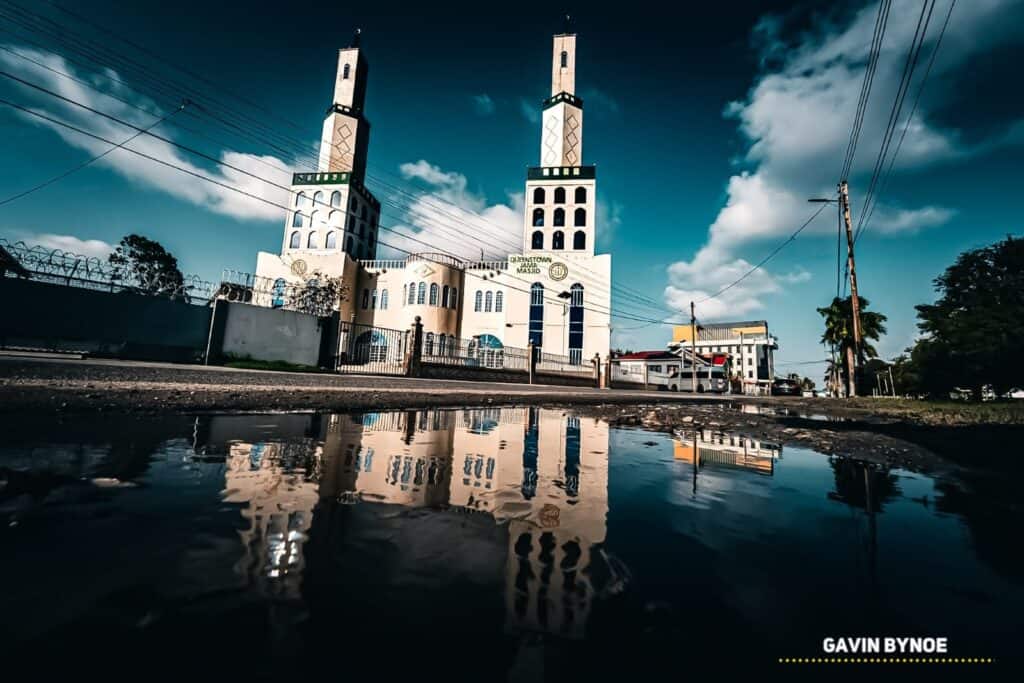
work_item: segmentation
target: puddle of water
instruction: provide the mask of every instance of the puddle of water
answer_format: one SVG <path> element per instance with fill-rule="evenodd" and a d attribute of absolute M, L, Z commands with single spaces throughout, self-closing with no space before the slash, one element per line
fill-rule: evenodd
<path fill-rule="evenodd" d="M 738 404 L 734 404 L 733 408 L 738 410 L 744 414 L 767 415 L 771 416 L 794 417 L 813 421 L 832 422 L 847 422 L 848 418 L 820 413 L 810 413 L 796 410 L 786 407 L 742 403 Z"/>
<path fill-rule="evenodd" d="M 825 636 L 911 635 L 948 637 L 954 655 L 1012 659 L 1024 598 L 1024 575 L 1014 551 L 1022 516 L 1015 488 L 932 478 L 714 430 L 685 430 L 674 437 L 573 417 L 559 410 L 494 408 L 333 415 L 205 416 L 197 418 L 104 418 L 58 423 L 5 425 L 0 455 L 0 541 L 8 561 L 0 564 L 0 643 L 25 656 L 40 657 L 57 650 L 79 666 L 113 657 L 166 658 L 167 652 L 214 648 L 235 673 L 318 667 L 413 673 L 439 661 L 467 676 L 479 668 L 512 679 L 607 673 L 620 665 L 632 671 L 679 671 L 681 655 L 691 668 L 744 664 L 762 670 L 783 657 L 820 656 Z"/>

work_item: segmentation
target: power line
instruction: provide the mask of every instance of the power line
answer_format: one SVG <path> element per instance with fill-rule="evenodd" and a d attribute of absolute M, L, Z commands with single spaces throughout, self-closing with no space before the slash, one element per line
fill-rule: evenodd
<path fill-rule="evenodd" d="M 875 196 L 881 195 L 887 185 L 892 174 L 895 161 L 898 155 L 920 102 L 922 94 L 927 83 L 951 16 L 957 0 L 952 0 L 929 60 L 926 70 L 921 81 L 911 110 L 908 116 L 892 156 L 890 158 L 888 167 Z M 863 222 L 863 226 L 859 229 L 855 241 L 867 229 L 877 204 L 877 200 L 871 207 Z"/>
<path fill-rule="evenodd" d="M 840 174 L 840 179 L 846 179 L 852 167 L 860 134 L 863 124 L 869 98 L 887 25 L 888 16 L 891 5 L 891 0 L 882 0 L 879 4 L 869 54 L 868 63 L 866 67 L 854 119 L 842 168 Z"/>
<path fill-rule="evenodd" d="M 799 234 L 822 212 L 827 204 L 823 203 L 801 226 L 764 258 L 740 277 L 715 293 L 694 302 L 696 304 L 700 304 L 715 298 L 727 291 L 741 282 L 765 264 L 787 245 L 794 241 Z"/>
<path fill-rule="evenodd" d="M 865 217 L 869 211 L 869 207 L 876 197 L 875 192 L 880 175 L 885 162 L 899 116 L 916 67 L 935 3 L 935 0 L 924 0 L 922 7 L 894 101 L 890 113 L 886 128 L 865 197 L 854 239 L 855 243 L 863 227 Z"/>
<path fill-rule="evenodd" d="M 79 164 L 28 189 L 0 201 L 0 206 L 2 206 L 33 193 L 63 179 L 97 161 L 105 157 L 115 150 L 121 148 L 128 143 L 151 130 L 182 110 L 188 105 L 187 100 L 177 109 L 163 116 L 147 127 L 135 133 L 121 142 L 115 144 L 103 152 L 90 158 Z"/>

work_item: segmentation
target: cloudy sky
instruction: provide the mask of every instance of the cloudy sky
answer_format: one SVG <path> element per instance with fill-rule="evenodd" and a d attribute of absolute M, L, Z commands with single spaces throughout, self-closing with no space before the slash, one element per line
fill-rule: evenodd
<path fill-rule="evenodd" d="M 368 185 L 383 202 L 383 223 L 413 237 L 382 232 L 383 256 L 431 245 L 464 255 L 497 257 L 519 248 L 524 167 L 538 163 L 540 102 L 549 92 L 550 35 L 561 27 L 550 5 L 375 5 L 359 12 L 342 5 L 284 7 L 277 3 L 118 3 L 80 0 L 63 12 L 48 4 L 14 0 L 0 4 L 0 98 L 48 118 L 0 103 L 0 202 L 106 152 L 98 161 L 30 195 L 0 205 L 0 235 L 100 256 L 125 233 L 140 232 L 160 241 L 179 257 L 183 270 L 216 280 L 223 268 L 253 271 L 256 251 L 279 249 L 289 173 L 311 169 L 324 111 L 330 100 L 337 51 L 358 25 L 370 66 L 367 115 L 372 124 Z M 700 320 L 765 318 L 781 342 L 780 364 L 821 359 L 819 306 L 825 306 L 836 291 L 837 213 L 829 206 L 760 270 L 711 299 L 778 247 L 818 209 L 807 197 L 834 195 L 856 110 L 878 8 L 877 3 L 741 2 L 672 11 L 637 5 L 626 15 L 581 4 L 574 25 L 579 35 L 577 93 L 585 100 L 584 162 L 598 164 L 599 250 L 612 252 L 614 280 L 630 290 L 614 294 L 614 309 L 633 319 L 683 320 L 695 299 Z M 937 0 L 930 14 L 918 64 L 895 129 L 900 150 L 857 245 L 860 292 L 889 317 L 889 333 L 878 348 L 890 358 L 915 338 L 914 305 L 933 298 L 931 280 L 962 251 L 1022 231 L 1008 193 L 1024 179 L 1024 99 L 1014 87 L 1024 14 L 1022 0 L 962 0 L 954 6 L 938 52 L 933 52 L 951 3 Z M 923 7 L 923 0 L 893 0 L 850 178 L 854 218 L 857 222 Z M 612 343 L 633 348 L 662 348 L 671 333 L 667 324 L 616 318 Z M 57 92 L 64 101 L 14 78 Z"/>

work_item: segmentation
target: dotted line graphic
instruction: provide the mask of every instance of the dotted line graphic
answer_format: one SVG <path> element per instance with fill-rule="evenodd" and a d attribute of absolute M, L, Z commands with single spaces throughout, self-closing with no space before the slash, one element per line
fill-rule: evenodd
<path fill-rule="evenodd" d="M 995 660 L 991 658 L 935 657 L 834 657 L 818 658 L 813 657 L 809 658 L 779 658 L 777 663 L 784 664 L 993 664 Z"/>

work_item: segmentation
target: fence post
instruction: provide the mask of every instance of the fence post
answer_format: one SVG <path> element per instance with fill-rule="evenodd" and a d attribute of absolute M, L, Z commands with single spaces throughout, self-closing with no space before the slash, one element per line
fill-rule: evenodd
<path fill-rule="evenodd" d="M 223 345 L 227 319 L 229 302 L 222 299 L 216 299 L 212 307 L 207 344 L 204 356 L 204 366 L 219 362 L 222 358 Z"/>
<path fill-rule="evenodd" d="M 527 348 L 529 361 L 528 366 L 528 384 L 534 384 L 536 371 L 537 359 L 536 349 L 532 340 L 527 343 L 529 344 Z"/>
<path fill-rule="evenodd" d="M 412 338 L 406 370 L 406 376 L 411 377 L 419 377 L 422 357 L 423 329 L 420 316 L 416 316 L 415 321 L 412 327 Z"/>
<path fill-rule="evenodd" d="M 595 353 L 594 360 L 593 358 L 592 362 L 594 369 L 594 378 L 595 388 L 601 388 L 601 362 L 599 353 Z"/>

